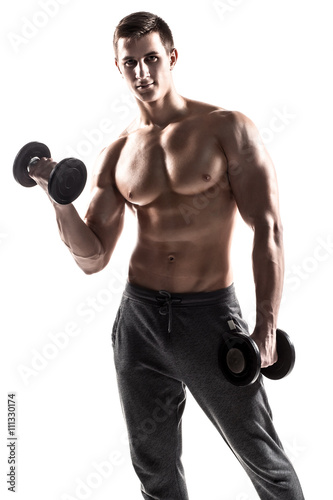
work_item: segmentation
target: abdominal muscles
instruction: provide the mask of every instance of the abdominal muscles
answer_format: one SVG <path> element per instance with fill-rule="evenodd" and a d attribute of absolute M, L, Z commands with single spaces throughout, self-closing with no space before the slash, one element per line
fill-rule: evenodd
<path fill-rule="evenodd" d="M 138 233 L 137 244 L 131 256 L 129 282 L 153 289 L 165 289 L 171 292 L 180 292 L 210 291 L 229 286 L 232 282 L 232 274 L 230 260 L 230 249 L 236 214 L 236 205 L 229 195 L 227 200 L 221 195 L 210 199 L 206 197 L 199 198 L 195 196 L 182 196 L 172 194 L 160 198 L 150 205 L 136 208 L 138 223 Z"/>

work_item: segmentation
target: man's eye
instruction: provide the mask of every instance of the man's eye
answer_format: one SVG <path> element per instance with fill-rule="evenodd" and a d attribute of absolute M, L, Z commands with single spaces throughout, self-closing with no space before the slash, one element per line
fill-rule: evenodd
<path fill-rule="evenodd" d="M 134 65 L 136 64 L 134 60 L 128 60 L 125 62 L 125 66 L 130 67 L 136 66 Z"/>
<path fill-rule="evenodd" d="M 157 57 L 155 56 L 148 56 L 149 63 L 150 62 L 156 62 L 157 61 Z"/>

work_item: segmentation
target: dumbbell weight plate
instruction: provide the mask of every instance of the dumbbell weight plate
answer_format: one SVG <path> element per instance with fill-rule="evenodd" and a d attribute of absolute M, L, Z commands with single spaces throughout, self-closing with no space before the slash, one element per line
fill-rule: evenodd
<path fill-rule="evenodd" d="M 266 368 L 261 368 L 261 373 L 268 378 L 274 380 L 278 380 L 288 375 L 292 370 L 294 366 L 295 362 L 295 350 L 294 346 L 289 337 L 287 333 L 282 330 L 278 329 L 276 331 L 277 350 L 278 356 L 278 361 L 274 364 Z"/>
<path fill-rule="evenodd" d="M 25 187 L 32 187 L 36 185 L 36 183 L 29 175 L 27 168 L 31 159 L 35 157 L 41 158 L 43 157 L 50 158 L 51 154 L 49 148 L 45 144 L 37 142 L 31 142 L 23 146 L 16 156 L 14 161 L 13 168 L 13 174 L 16 181 L 20 184 Z"/>
<path fill-rule="evenodd" d="M 219 350 L 219 354 L 218 359 L 220 368 L 226 379 L 235 386 L 244 386 L 252 384 L 258 377 L 260 370 L 261 361 L 260 358 L 260 353 L 257 344 L 247 335 L 239 332 L 230 334 L 227 333 L 223 335 L 223 342 Z M 242 371 L 235 373 L 230 367 L 228 361 L 228 354 L 233 349 L 240 350 L 244 359 L 244 365 Z"/>
<path fill-rule="evenodd" d="M 48 190 L 51 197 L 59 204 L 68 204 L 73 202 L 81 193 L 84 189 L 87 178 L 87 173 L 85 165 L 82 161 L 75 158 L 66 158 L 57 164 L 51 173 L 48 185 Z"/>

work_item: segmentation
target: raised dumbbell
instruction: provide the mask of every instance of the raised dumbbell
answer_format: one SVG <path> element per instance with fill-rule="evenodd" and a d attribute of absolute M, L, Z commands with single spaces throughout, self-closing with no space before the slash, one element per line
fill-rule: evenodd
<path fill-rule="evenodd" d="M 255 382 L 261 372 L 265 376 L 273 380 L 278 380 L 288 375 L 293 369 L 295 362 L 295 348 L 290 338 L 287 333 L 277 328 L 276 335 L 278 361 L 267 368 L 261 368 L 261 359 L 259 349 L 256 343 L 249 335 L 239 332 L 235 333 L 231 332 L 225 333 L 218 354 L 218 360 L 220 368 L 226 379 L 235 386 L 244 386 L 249 385 Z"/>
<path fill-rule="evenodd" d="M 81 160 L 74 158 L 66 158 L 56 164 L 51 173 L 48 182 L 48 191 L 50 196 L 56 203 L 64 205 L 71 203 L 80 195 L 84 188 L 87 178 L 87 171 L 85 165 Z M 16 181 L 24 187 L 32 187 L 37 184 L 29 175 L 29 167 L 39 160 L 43 157 L 50 158 L 51 154 L 49 149 L 45 144 L 37 142 L 30 142 L 20 149 L 14 161 L 13 168 L 13 174 Z"/>

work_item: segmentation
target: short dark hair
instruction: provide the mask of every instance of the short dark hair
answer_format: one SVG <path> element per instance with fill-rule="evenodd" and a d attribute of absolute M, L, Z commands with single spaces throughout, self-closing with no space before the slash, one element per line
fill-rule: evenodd
<path fill-rule="evenodd" d="M 138 39 L 150 33 L 155 32 L 159 33 L 161 41 L 167 52 L 171 52 L 174 47 L 174 42 L 172 33 L 167 23 L 163 19 L 156 15 L 148 12 L 141 11 L 141 12 L 132 13 L 121 20 L 115 30 L 113 40 L 113 45 L 116 58 L 118 54 L 118 40 L 121 38 Z"/>

